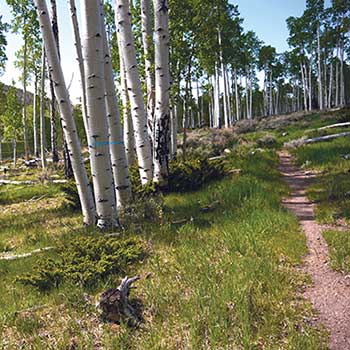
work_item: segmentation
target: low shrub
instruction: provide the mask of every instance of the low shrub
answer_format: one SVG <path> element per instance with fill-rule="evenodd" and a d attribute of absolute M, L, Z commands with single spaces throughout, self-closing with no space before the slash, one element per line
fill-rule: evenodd
<path fill-rule="evenodd" d="M 144 245 L 140 239 L 133 238 L 123 239 L 119 237 L 112 237 L 100 236 L 96 237 L 88 236 L 79 236 L 58 248 L 58 257 L 55 259 L 49 258 L 44 260 L 40 259 L 35 264 L 33 272 L 22 276 L 17 276 L 17 281 L 27 285 L 31 285 L 43 291 L 58 287 L 64 281 L 69 281 L 85 287 L 90 287 L 96 285 L 100 281 L 113 274 L 124 273 L 129 265 L 141 260 L 145 255 L 145 249 Z"/>

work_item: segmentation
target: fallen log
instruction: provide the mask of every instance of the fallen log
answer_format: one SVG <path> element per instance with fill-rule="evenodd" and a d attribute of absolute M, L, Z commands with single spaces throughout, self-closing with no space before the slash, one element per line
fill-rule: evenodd
<path fill-rule="evenodd" d="M 55 247 L 46 247 L 38 249 L 37 249 L 30 252 L 16 255 L 5 255 L 7 254 L 0 255 L 0 260 L 6 260 L 10 261 L 11 260 L 15 260 L 27 257 L 29 257 L 35 254 L 51 250 L 55 249 Z"/>
<path fill-rule="evenodd" d="M 16 180 L 0 180 L 0 185 L 29 185 L 40 184 L 44 183 L 41 181 L 33 180 L 24 180 L 20 181 Z M 64 184 L 68 182 L 68 180 L 63 179 L 59 179 L 57 180 L 49 180 L 43 181 L 45 182 L 55 184 Z"/>
<path fill-rule="evenodd" d="M 284 146 L 287 148 L 295 148 L 308 144 L 327 141 L 342 137 L 350 136 L 350 132 L 345 132 L 341 133 L 329 135 L 313 138 L 302 138 L 285 143 Z"/>
<path fill-rule="evenodd" d="M 343 123 L 338 123 L 330 125 L 315 129 L 308 130 L 307 132 L 318 131 L 326 130 L 328 129 L 340 127 L 345 127 L 350 126 L 350 122 L 345 122 Z"/>

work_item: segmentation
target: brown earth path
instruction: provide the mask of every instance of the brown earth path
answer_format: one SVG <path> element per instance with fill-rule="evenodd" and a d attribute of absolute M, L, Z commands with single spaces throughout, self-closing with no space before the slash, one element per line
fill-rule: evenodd
<path fill-rule="evenodd" d="M 314 204 L 306 197 L 306 190 L 315 175 L 306 172 L 293 165 L 292 158 L 288 152 L 283 151 L 279 154 L 280 158 L 280 171 L 284 177 L 285 182 L 291 187 L 291 195 L 283 201 L 284 206 L 296 214 L 307 239 L 308 252 L 301 270 L 311 276 L 313 282 L 312 286 L 306 288 L 304 296 L 311 302 L 318 315 L 317 322 L 325 326 L 329 332 L 329 346 L 330 350 L 350 350 L 350 286 L 349 279 L 345 276 L 332 270 L 329 264 L 328 246 L 322 235 L 323 227 L 315 221 Z"/>

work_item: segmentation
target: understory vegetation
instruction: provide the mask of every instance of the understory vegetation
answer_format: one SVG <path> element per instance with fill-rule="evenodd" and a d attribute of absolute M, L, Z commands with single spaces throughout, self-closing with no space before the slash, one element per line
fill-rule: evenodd
<path fill-rule="evenodd" d="M 277 172 L 278 158 L 274 149 L 257 148 L 256 144 L 242 140 L 240 146 L 232 145 L 231 151 L 221 163 L 212 166 L 220 170 L 220 177 L 210 169 L 212 162 L 193 160 L 173 167 L 180 192 L 148 197 L 131 207 L 132 215 L 126 211 L 120 215 L 124 230 L 118 233 L 98 234 L 95 229 L 81 227 L 79 214 L 66 205 L 67 194 L 62 191 L 62 186 L 53 184 L 32 199 L 28 193 L 22 201 L 16 197 L 16 187 L 8 187 L 0 216 L 2 250 L 12 254 L 50 245 L 56 249 L 26 258 L 12 261 L 0 261 L 1 279 L 0 325 L 3 349 L 10 349 L 19 347 L 41 349 L 93 348 L 98 345 L 107 348 L 134 349 L 279 349 L 324 349 L 324 331 L 311 326 L 312 310 L 296 293 L 307 281 L 307 277 L 298 275 L 294 269 L 306 252 L 305 238 L 300 232 L 296 218 L 281 207 L 280 200 L 288 191 Z M 121 276 L 138 274 L 142 277 L 130 299 L 142 304 L 144 323 L 136 329 L 130 328 L 125 324 L 118 325 L 102 323 L 94 305 L 100 292 L 119 284 Z M 190 191 L 187 184 L 180 179 L 192 176 L 198 177 L 198 185 Z M 29 199 L 31 208 L 27 210 Z"/>

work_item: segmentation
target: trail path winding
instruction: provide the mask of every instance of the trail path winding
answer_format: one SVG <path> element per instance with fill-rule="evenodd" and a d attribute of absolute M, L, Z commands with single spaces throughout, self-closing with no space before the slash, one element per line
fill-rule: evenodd
<path fill-rule="evenodd" d="M 314 308 L 318 313 L 318 322 L 326 327 L 329 332 L 329 348 L 332 350 L 350 350 L 350 280 L 345 276 L 332 270 L 329 264 L 328 246 L 322 235 L 323 227 L 315 221 L 314 204 L 306 197 L 306 190 L 315 175 L 306 172 L 293 165 L 292 158 L 288 152 L 284 151 L 279 154 L 280 158 L 280 170 L 284 177 L 285 181 L 290 187 L 292 191 L 290 197 L 285 199 L 283 203 L 285 207 L 294 212 L 300 221 L 301 226 L 306 235 L 309 252 L 305 258 L 302 270 L 311 276 L 313 282 L 312 286 L 307 288 L 305 292 L 305 297 L 310 300 Z"/>

